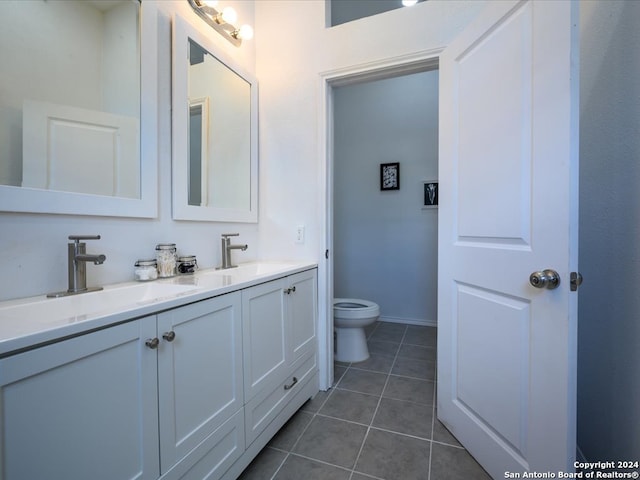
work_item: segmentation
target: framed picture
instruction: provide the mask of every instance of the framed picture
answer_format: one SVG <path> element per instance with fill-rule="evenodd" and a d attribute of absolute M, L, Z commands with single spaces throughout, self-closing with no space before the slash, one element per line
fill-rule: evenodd
<path fill-rule="evenodd" d="M 390 163 L 380 164 L 380 190 L 384 191 L 387 190 L 399 190 L 400 186 L 400 180 L 399 163 Z"/>
<path fill-rule="evenodd" d="M 433 180 L 423 182 L 423 208 L 437 208 L 438 204 L 438 185 L 439 187 L 438 181 Z"/>

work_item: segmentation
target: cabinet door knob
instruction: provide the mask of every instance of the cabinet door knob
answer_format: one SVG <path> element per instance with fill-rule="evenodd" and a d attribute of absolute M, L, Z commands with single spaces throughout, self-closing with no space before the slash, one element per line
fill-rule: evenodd
<path fill-rule="evenodd" d="M 296 291 L 296 287 L 294 286 L 292 287 L 291 287 L 284 289 L 284 293 L 286 294 L 290 294 Z"/>
<path fill-rule="evenodd" d="M 155 338 L 145 340 L 145 344 L 146 346 L 151 349 L 155 349 L 158 348 L 159 343 L 159 339 L 157 337 L 153 337 Z"/>
<path fill-rule="evenodd" d="M 288 390 L 292 388 L 296 385 L 298 381 L 297 377 L 293 377 L 292 382 L 291 384 L 287 385 L 285 383 L 284 388 L 284 390 Z"/>
<path fill-rule="evenodd" d="M 166 341 L 171 342 L 175 339 L 175 332 L 173 331 L 168 331 L 170 332 L 165 332 L 162 336 Z"/>

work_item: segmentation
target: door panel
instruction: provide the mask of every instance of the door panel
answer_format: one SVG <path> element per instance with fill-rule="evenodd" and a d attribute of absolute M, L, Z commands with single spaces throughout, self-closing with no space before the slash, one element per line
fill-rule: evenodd
<path fill-rule="evenodd" d="M 526 427 L 520 420 L 527 417 L 527 372 L 529 368 L 529 352 L 528 347 L 531 309 L 529 301 L 466 285 L 458 285 L 457 305 L 459 310 L 455 316 L 457 335 L 456 359 L 457 363 L 456 401 L 459 407 L 478 424 L 494 433 L 506 445 L 521 455 L 525 449 Z M 482 348 L 469 348 L 470 345 L 482 345 Z M 494 332 L 503 332 L 500 337 Z M 502 338 L 510 338 L 506 343 Z"/>
<path fill-rule="evenodd" d="M 457 233 L 459 240 L 473 242 L 478 246 L 496 243 L 502 245 L 508 244 L 521 247 L 530 243 L 531 173 L 531 68 L 532 34 L 530 26 L 532 6 L 527 4 L 495 26 L 457 58 L 455 77 L 459 98 L 457 119 L 460 123 L 457 158 L 460 163 L 456 188 L 466 194 L 459 198 Z M 483 214 L 489 208 L 494 215 L 488 223 Z M 480 128 L 473 128 L 476 121 L 487 122 Z M 488 115 L 489 112 L 502 112 L 504 115 Z M 502 188 L 492 188 L 498 182 Z M 513 118 L 523 119 L 514 123 Z M 507 71 L 508 75 L 496 74 Z"/>
<path fill-rule="evenodd" d="M 504 478 L 505 472 L 571 470 L 575 453 L 576 294 L 569 291 L 569 272 L 577 270 L 577 3 L 558 1 L 551 2 L 515 1 L 489 2 L 484 12 L 443 52 L 440 61 L 440 175 L 439 246 L 438 417 L 494 478 Z M 530 273 L 547 268 L 557 269 L 562 279 L 557 290 L 535 289 L 529 282 Z"/>

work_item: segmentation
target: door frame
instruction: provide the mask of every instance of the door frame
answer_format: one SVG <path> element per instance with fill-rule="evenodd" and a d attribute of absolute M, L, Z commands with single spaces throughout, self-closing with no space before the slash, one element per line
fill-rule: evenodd
<path fill-rule="evenodd" d="M 320 186 L 320 196 L 319 200 L 321 233 L 324 241 L 320 246 L 321 250 L 317 254 L 317 258 L 322 259 L 318 266 L 318 361 L 321 390 L 326 390 L 333 385 L 333 271 L 333 173 L 334 169 L 333 146 L 333 124 L 334 120 L 333 99 L 333 89 L 337 87 L 396 77 L 438 69 L 440 55 L 446 46 L 336 69 L 320 73 L 319 113 L 318 132 L 319 158 L 325 160 L 319 162 L 318 175 Z"/>

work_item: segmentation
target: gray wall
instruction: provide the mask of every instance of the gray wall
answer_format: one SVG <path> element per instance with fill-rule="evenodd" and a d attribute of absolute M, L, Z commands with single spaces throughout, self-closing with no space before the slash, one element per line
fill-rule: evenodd
<path fill-rule="evenodd" d="M 423 181 L 437 179 L 438 145 L 438 71 L 432 71 L 402 77 L 336 88 L 334 96 L 334 297 L 362 298 L 379 303 L 382 316 L 389 320 L 436 324 L 437 232 L 437 209 L 425 210 L 421 208 Z M 400 191 L 379 191 L 379 164 L 400 162 Z"/>
<path fill-rule="evenodd" d="M 579 295 L 578 446 L 590 461 L 640 459 L 640 293 L 640 257 L 638 245 L 640 234 L 640 31 L 640 1 L 590 1 L 580 1 L 581 12 L 580 199 L 580 269 L 585 279 Z"/>

